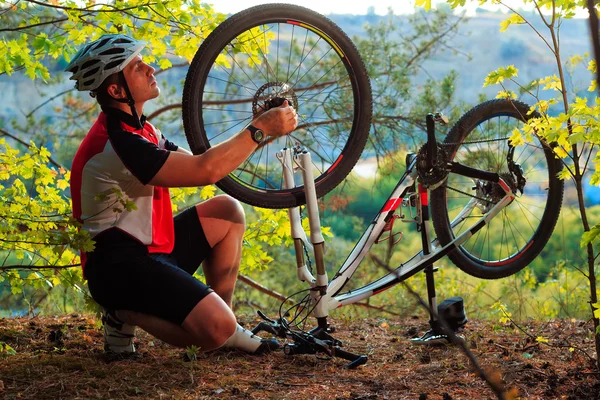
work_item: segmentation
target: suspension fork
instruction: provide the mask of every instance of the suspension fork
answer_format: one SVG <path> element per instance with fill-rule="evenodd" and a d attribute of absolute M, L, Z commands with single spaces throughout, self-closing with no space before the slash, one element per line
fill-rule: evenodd
<path fill-rule="evenodd" d="M 297 271 L 297 276 L 300 281 L 308 282 L 311 287 L 311 296 L 314 307 L 314 314 L 317 319 L 319 328 L 328 329 L 327 317 L 328 313 L 327 302 L 322 298 L 327 294 L 328 278 L 324 263 L 324 240 L 321 229 L 314 178 L 310 153 L 296 148 L 294 149 L 285 149 L 277 155 L 283 165 L 285 186 L 289 189 L 295 187 L 293 176 L 293 164 L 297 165 L 302 173 L 310 231 L 310 244 L 302 227 L 300 218 L 299 207 L 295 207 L 288 210 L 296 255 Z M 316 280 L 305 263 L 303 252 L 305 246 L 313 249 L 317 275 Z"/>

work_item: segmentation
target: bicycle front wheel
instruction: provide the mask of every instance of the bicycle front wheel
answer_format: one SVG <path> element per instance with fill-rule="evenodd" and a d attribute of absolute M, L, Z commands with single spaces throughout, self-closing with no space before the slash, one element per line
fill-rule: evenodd
<path fill-rule="evenodd" d="M 520 185 L 523 193 L 518 190 L 515 199 L 494 218 L 464 243 L 448 255 L 454 264 L 467 273 L 480 278 L 493 279 L 505 277 L 517 272 L 529 264 L 541 251 L 549 239 L 558 219 L 563 196 L 564 184 L 557 176 L 562 164 L 555 156 L 551 148 L 543 139 L 536 137 L 531 141 L 515 148 L 513 154 L 508 140 L 513 130 L 523 125 L 529 119 L 540 115 L 536 113 L 528 115 L 529 107 L 521 102 L 506 100 L 493 100 L 481 104 L 468 112 L 454 125 L 444 142 L 443 146 L 452 160 L 473 168 L 498 173 L 514 189 Z M 450 173 L 446 183 L 433 191 L 431 197 L 432 221 L 440 242 L 445 245 L 469 228 L 503 196 L 496 186 L 455 174 Z M 507 159 L 511 159 L 521 167 L 525 182 L 520 184 L 509 169 Z M 461 214 L 465 218 L 461 222 L 453 224 L 454 219 Z"/>
<path fill-rule="evenodd" d="M 372 111 L 371 86 L 365 67 L 353 43 L 335 24 L 323 16 L 303 7 L 279 4 L 271 4 L 254 7 L 233 15 L 216 28 L 204 41 L 193 60 L 186 77 L 183 96 L 183 118 L 186 137 L 193 153 L 199 154 L 239 133 L 265 105 L 275 106 L 285 99 L 296 108 L 299 116 L 299 127 L 288 136 L 267 140 L 240 166 L 217 184 L 223 191 L 248 204 L 270 208 L 285 208 L 305 204 L 305 198 L 301 178 L 297 177 L 296 187 L 288 190 L 284 185 L 282 167 L 275 154 L 282 149 L 299 146 L 311 152 L 317 196 L 322 196 L 338 185 L 348 174 L 359 158 L 368 136 Z"/>

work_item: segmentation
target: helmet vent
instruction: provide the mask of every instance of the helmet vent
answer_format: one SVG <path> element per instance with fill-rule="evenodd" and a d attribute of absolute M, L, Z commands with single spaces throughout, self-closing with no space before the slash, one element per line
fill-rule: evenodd
<path fill-rule="evenodd" d="M 94 50 L 102 47 L 111 40 L 109 39 L 111 38 L 105 38 L 107 39 L 100 40 L 93 48 Z"/>
<path fill-rule="evenodd" d="M 109 70 L 113 68 L 117 67 L 121 64 L 122 64 L 125 59 L 126 58 L 120 58 L 118 59 L 113 61 L 109 63 L 105 66 L 105 70 Z"/>
<path fill-rule="evenodd" d="M 121 34 L 107 34 L 92 42 L 86 45 L 79 51 L 64 69 L 74 75 L 70 79 L 78 81 L 76 86 L 78 90 L 94 90 L 98 88 L 106 78 L 124 69 L 142 50 L 147 43 L 139 41 Z"/>
<path fill-rule="evenodd" d="M 116 47 L 104 51 L 100 53 L 101 56 L 115 54 L 119 54 L 124 52 L 125 50 L 125 49 L 117 47 Z"/>
<path fill-rule="evenodd" d="M 96 59 L 88 61 L 81 66 L 81 69 L 84 70 L 85 70 L 99 63 L 99 60 Z"/>
<path fill-rule="evenodd" d="M 95 75 L 100 69 L 100 67 L 97 67 L 95 68 L 87 71 L 83 74 L 83 78 L 89 78 L 91 76 Z"/>

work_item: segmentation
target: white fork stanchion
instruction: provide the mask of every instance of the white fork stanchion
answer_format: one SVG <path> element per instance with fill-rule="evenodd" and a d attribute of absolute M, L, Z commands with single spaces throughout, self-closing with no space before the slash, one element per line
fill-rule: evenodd
<path fill-rule="evenodd" d="M 327 326 L 326 318 L 328 315 L 327 303 L 323 299 L 327 292 L 328 278 L 324 263 L 324 239 L 322 234 L 314 178 L 310 153 L 307 151 L 303 151 L 296 156 L 300 168 L 301 168 L 306 199 L 306 205 L 309 222 L 310 232 L 310 240 L 313 245 L 317 276 L 313 294 L 313 300 L 316 300 L 315 305 L 314 314 L 320 326 Z"/>
<path fill-rule="evenodd" d="M 297 276 L 300 281 L 309 283 L 314 286 L 316 280 L 308 268 L 304 259 L 304 246 L 312 248 L 308 240 L 305 232 L 302 226 L 299 207 L 288 208 L 288 214 L 291 227 L 291 235 L 293 239 L 296 258 L 297 270 Z M 293 161 L 293 156 L 294 150 L 289 148 L 284 148 L 281 152 L 277 153 L 277 157 L 282 164 L 283 169 L 284 183 L 286 189 L 291 189 L 295 187 Z"/>
<path fill-rule="evenodd" d="M 295 187 L 293 163 L 298 166 L 302 174 L 310 232 L 310 244 L 303 229 L 298 206 L 288 210 L 291 227 L 291 232 L 295 248 L 298 279 L 309 283 L 312 288 L 311 295 L 314 307 L 314 314 L 320 325 L 326 325 L 326 318 L 328 314 L 327 304 L 322 297 L 327 294 L 328 278 L 324 264 L 324 240 L 321 228 L 311 157 L 308 151 L 297 148 L 286 148 L 277 153 L 277 157 L 282 164 L 285 188 L 290 189 Z M 309 270 L 304 259 L 303 246 L 312 247 L 317 275 L 316 280 Z"/>

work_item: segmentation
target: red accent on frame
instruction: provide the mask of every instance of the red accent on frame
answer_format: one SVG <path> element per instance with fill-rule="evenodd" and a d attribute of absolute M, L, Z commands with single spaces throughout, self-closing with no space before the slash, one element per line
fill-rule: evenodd
<path fill-rule="evenodd" d="M 403 199 L 402 198 L 398 198 L 394 199 L 392 198 L 387 201 L 382 211 L 383 212 L 388 212 L 396 209 L 401 203 Z"/>
<path fill-rule="evenodd" d="M 389 289 L 395 285 L 391 285 L 389 286 L 388 286 L 384 288 L 377 290 L 373 291 L 373 295 L 375 295 Z"/>
<path fill-rule="evenodd" d="M 420 184 L 419 183 L 418 187 L 421 203 L 422 206 L 428 206 L 428 193 L 426 188 Z"/>

